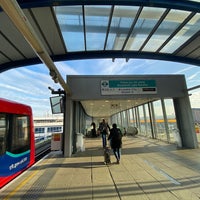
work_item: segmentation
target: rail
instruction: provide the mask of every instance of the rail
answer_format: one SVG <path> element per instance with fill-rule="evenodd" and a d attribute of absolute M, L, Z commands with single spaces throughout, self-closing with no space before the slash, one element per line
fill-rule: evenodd
<path fill-rule="evenodd" d="M 51 139 L 47 140 L 41 143 L 36 144 L 36 148 L 35 153 L 36 156 L 35 157 L 36 162 L 39 160 L 51 151 L 51 140 L 49 140 Z"/>

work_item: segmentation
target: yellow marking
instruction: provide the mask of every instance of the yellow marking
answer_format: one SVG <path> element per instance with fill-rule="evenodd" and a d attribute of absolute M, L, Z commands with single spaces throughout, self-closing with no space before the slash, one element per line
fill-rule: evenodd
<path fill-rule="evenodd" d="M 27 183 L 35 174 L 39 172 L 37 169 L 36 171 L 35 171 L 29 176 L 24 180 L 11 192 L 2 200 L 9 200 L 9 198 L 10 198 Z"/>
<path fill-rule="evenodd" d="M 11 192 L 4 198 L 2 199 L 4 200 L 8 200 L 17 192 L 28 182 L 31 178 L 39 172 L 42 167 L 41 165 L 38 170 L 36 170 L 25 179 Z M 48 156 L 46 156 L 38 162 L 36 163 L 38 164 L 43 161 L 43 165 L 47 163 L 48 161 L 48 159 L 44 159 Z"/>

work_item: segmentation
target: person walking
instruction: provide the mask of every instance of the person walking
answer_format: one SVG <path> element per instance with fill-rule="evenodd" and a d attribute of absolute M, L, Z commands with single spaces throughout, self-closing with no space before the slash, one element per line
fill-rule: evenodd
<path fill-rule="evenodd" d="M 92 122 L 91 125 L 92 126 L 91 133 L 92 138 L 93 137 L 97 137 L 96 130 L 96 126 L 95 122 Z"/>
<path fill-rule="evenodd" d="M 118 126 L 114 123 L 112 126 L 112 129 L 110 130 L 110 134 L 108 138 L 109 141 L 110 139 L 110 144 L 112 149 L 117 161 L 117 164 L 121 163 L 120 162 L 121 153 L 122 139 L 122 134 L 120 129 L 116 127 Z"/>
<path fill-rule="evenodd" d="M 103 119 L 99 126 L 99 129 L 102 136 L 102 142 L 103 148 L 106 148 L 107 144 L 107 140 L 108 130 L 110 130 L 110 128 L 108 124 L 109 123 L 106 123 L 105 119 Z"/>

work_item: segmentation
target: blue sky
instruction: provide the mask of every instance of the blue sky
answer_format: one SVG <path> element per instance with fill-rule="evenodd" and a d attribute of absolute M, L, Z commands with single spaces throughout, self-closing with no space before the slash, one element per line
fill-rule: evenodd
<path fill-rule="evenodd" d="M 149 60 L 131 59 L 127 62 L 123 59 L 117 59 L 113 63 L 111 59 L 100 59 L 98 60 L 81 60 L 62 62 L 55 63 L 58 69 L 62 75 L 64 80 L 66 80 L 66 75 L 122 75 L 167 74 L 184 74 L 186 78 L 187 86 L 189 88 L 193 87 L 200 84 L 200 68 L 196 66 L 172 62 Z M 49 70 L 42 64 L 30 66 L 14 69 L 1 73 L 0 74 L 0 97 L 5 98 L 27 104 L 32 107 L 34 116 L 43 116 L 51 115 L 51 111 L 49 97 L 52 96 L 48 88 L 49 86 L 55 89 L 61 88 L 60 84 L 55 84 L 49 75 Z M 190 98 L 192 107 L 200 107 L 200 90 L 194 90 Z"/>

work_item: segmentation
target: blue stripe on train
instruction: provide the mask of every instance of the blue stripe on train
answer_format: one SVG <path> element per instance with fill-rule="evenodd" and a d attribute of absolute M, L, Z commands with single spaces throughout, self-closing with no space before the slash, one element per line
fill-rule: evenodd
<path fill-rule="evenodd" d="M 1 156 L 0 157 L 0 176 L 3 177 L 9 176 L 14 174 L 26 168 L 30 161 L 30 150 L 27 151 L 19 154 L 14 154 L 9 152 L 5 152 L 7 153 Z"/>

